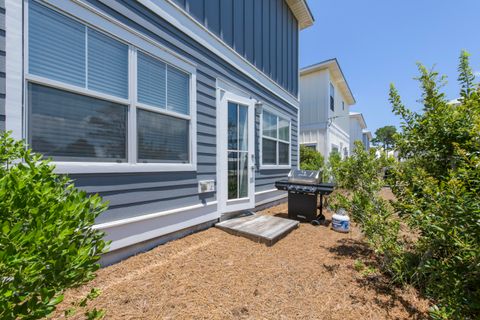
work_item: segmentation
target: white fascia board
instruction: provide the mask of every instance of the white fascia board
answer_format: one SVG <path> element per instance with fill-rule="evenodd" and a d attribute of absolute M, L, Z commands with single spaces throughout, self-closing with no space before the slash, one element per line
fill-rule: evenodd
<path fill-rule="evenodd" d="M 180 7 L 170 0 L 136 0 L 140 3 L 167 21 L 180 30 L 234 67 L 246 75 L 251 79 L 297 109 L 299 108 L 299 99 L 290 93 L 265 74 L 250 62 L 230 47 L 222 40 L 193 18 Z"/>

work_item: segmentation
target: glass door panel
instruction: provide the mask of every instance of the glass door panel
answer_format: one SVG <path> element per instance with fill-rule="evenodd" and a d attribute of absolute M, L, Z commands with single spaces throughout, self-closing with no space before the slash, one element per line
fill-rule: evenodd
<path fill-rule="evenodd" d="M 228 186 L 228 200 L 244 198 L 248 197 L 248 188 L 249 190 L 248 176 L 248 107 L 240 104 L 229 102 L 228 105 Z"/>

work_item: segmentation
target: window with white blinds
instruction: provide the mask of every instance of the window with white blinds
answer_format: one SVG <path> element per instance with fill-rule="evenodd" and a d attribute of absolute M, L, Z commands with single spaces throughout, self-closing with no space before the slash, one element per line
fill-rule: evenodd
<path fill-rule="evenodd" d="M 262 114 L 262 166 L 268 166 L 270 165 L 275 166 L 290 166 L 290 121 L 275 114 L 264 110 Z"/>
<path fill-rule="evenodd" d="M 142 52 L 138 52 L 138 101 L 145 104 L 169 111 L 171 111 L 186 115 L 189 115 L 189 85 L 190 79 L 189 74 L 182 71 Z"/>
<path fill-rule="evenodd" d="M 123 98 L 128 98 L 128 46 L 104 34 L 89 28 L 87 29 L 88 35 L 87 47 L 88 49 L 87 61 L 88 67 L 88 89 L 93 90 Z"/>
<path fill-rule="evenodd" d="M 138 59 L 138 64 L 137 66 L 138 70 L 137 81 L 138 85 L 137 89 L 138 93 L 138 102 L 163 109 L 166 109 L 166 63 L 152 57 L 139 51 L 137 55 Z"/>
<path fill-rule="evenodd" d="M 155 56 L 68 16 L 36 1 L 28 1 L 28 8 L 27 73 L 28 138 L 34 150 L 61 162 L 93 161 L 98 162 L 155 163 L 192 164 L 192 145 L 191 88 L 192 74 Z"/>
<path fill-rule="evenodd" d="M 84 25 L 33 1 L 29 2 L 29 27 L 28 38 L 29 54 L 28 61 L 29 73 L 45 77 L 51 79 L 82 87 L 86 87 L 86 52 L 85 48 L 86 36 L 86 29 Z"/>

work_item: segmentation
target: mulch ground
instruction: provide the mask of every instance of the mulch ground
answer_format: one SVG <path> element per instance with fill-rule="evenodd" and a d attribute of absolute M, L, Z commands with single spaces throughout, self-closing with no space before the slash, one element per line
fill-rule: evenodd
<path fill-rule="evenodd" d="M 86 286 L 66 292 L 66 298 L 53 318 L 64 318 L 63 311 L 71 307 L 71 302 L 80 300 L 93 287 L 99 288 L 103 293 L 87 307 L 107 310 L 105 319 L 418 319 L 425 318 L 430 303 L 411 288 L 396 288 L 389 285 L 388 280 L 375 269 L 374 256 L 362 240 L 359 230 L 354 225 L 350 234 L 338 233 L 325 226 L 315 227 L 307 223 L 302 225 L 271 247 L 212 228 L 160 246 L 150 251 L 130 258 L 120 263 L 99 270 L 97 278 Z M 283 204 L 260 212 L 286 217 L 287 206 Z M 77 307 L 77 313 L 68 319 L 83 319 L 84 310 Z M 367 267 L 360 271 L 356 261 L 362 261 Z M 332 215 L 327 211 L 327 220 Z"/>

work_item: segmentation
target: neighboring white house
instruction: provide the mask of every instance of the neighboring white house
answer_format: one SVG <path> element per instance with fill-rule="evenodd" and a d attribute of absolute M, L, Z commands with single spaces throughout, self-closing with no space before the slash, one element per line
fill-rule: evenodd
<path fill-rule="evenodd" d="M 372 138 L 372 134 L 370 130 L 365 129 L 363 130 L 362 131 L 362 141 L 365 147 L 365 151 L 366 149 L 367 151 L 370 149 L 370 145 Z"/>
<path fill-rule="evenodd" d="M 350 112 L 349 116 L 350 120 L 349 130 L 350 134 L 350 150 L 353 151 L 355 141 L 361 141 L 364 145 L 367 151 L 370 147 L 370 142 L 372 138 L 372 134 L 368 129 L 364 118 L 362 113 L 356 112 Z"/>
<path fill-rule="evenodd" d="M 299 140 L 300 144 L 314 148 L 327 158 L 333 150 L 341 153 L 342 157 L 348 156 L 350 152 L 349 119 L 349 108 L 356 102 L 338 62 L 337 59 L 330 59 L 300 70 L 300 136 Z"/>

